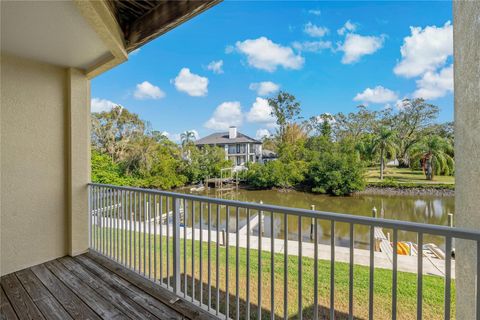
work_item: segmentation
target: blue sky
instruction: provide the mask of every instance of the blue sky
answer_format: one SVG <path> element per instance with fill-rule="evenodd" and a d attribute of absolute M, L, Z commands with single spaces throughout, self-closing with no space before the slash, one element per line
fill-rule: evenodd
<path fill-rule="evenodd" d="M 274 129 L 265 98 L 279 88 L 295 95 L 301 103 L 303 114 L 306 118 L 323 113 L 351 112 L 360 104 L 367 104 L 373 111 L 388 107 L 399 108 L 398 101 L 406 97 L 424 97 L 441 108 L 440 121 L 453 121 L 452 36 L 452 2 L 361 2 L 225 1 L 149 43 L 130 55 L 128 61 L 92 80 L 92 110 L 106 110 L 114 104 L 122 105 L 151 123 L 153 129 L 167 132 L 173 140 L 178 139 L 178 134 L 186 130 L 195 130 L 202 137 L 231 125 L 238 125 L 241 132 L 258 137 Z"/>

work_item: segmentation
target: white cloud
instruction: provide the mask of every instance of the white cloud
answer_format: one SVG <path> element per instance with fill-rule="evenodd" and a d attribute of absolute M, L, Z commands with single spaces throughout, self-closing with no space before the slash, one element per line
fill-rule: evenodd
<path fill-rule="evenodd" d="M 310 52 L 319 52 L 325 49 L 332 49 L 332 43 L 329 41 L 305 41 L 303 42 L 293 42 L 292 45 L 295 49 L 299 51 Z"/>
<path fill-rule="evenodd" d="M 94 98 L 92 99 L 91 100 L 91 112 L 94 113 L 107 112 L 111 110 L 111 109 L 119 104 L 116 103 L 106 99 Z"/>
<path fill-rule="evenodd" d="M 208 78 L 200 76 L 191 72 L 189 68 L 182 68 L 177 77 L 173 81 L 174 84 L 177 90 L 184 92 L 191 96 L 205 96 L 208 92 L 208 85 L 209 81 Z"/>
<path fill-rule="evenodd" d="M 247 114 L 246 113 L 246 118 L 248 122 L 267 123 L 271 123 L 275 121 L 275 118 L 271 115 L 272 109 L 268 102 L 268 100 L 263 98 L 257 97 L 255 102 L 253 103 L 251 108 Z"/>
<path fill-rule="evenodd" d="M 150 99 L 160 99 L 164 97 L 165 97 L 165 93 L 158 87 L 154 85 L 147 81 L 145 81 L 141 83 L 136 85 L 136 89 L 134 93 L 134 97 L 137 99 L 141 100 Z"/>
<path fill-rule="evenodd" d="M 357 34 L 349 33 L 346 36 L 344 43 L 340 45 L 339 50 L 344 52 L 344 55 L 342 59 L 342 64 L 348 64 L 358 62 L 362 56 L 372 54 L 381 48 L 382 48 L 384 41 L 384 37 L 383 35 L 379 37 L 375 36 L 362 36 Z"/>
<path fill-rule="evenodd" d="M 385 103 L 397 100 L 399 96 L 395 92 L 389 89 L 385 88 L 381 86 L 377 86 L 374 88 L 369 88 L 365 89 L 362 93 L 358 93 L 353 100 L 355 101 L 359 101 L 367 103 Z"/>
<path fill-rule="evenodd" d="M 413 97 L 415 98 L 434 99 L 442 97 L 449 93 L 453 92 L 453 86 L 454 82 L 453 77 L 453 64 L 449 66 L 442 69 L 438 72 L 429 71 L 424 74 L 422 78 L 416 81 L 417 86 L 417 90 L 413 93 Z"/>
<path fill-rule="evenodd" d="M 243 116 L 241 108 L 240 102 L 236 101 L 230 102 L 224 102 L 217 107 L 214 112 L 211 118 L 206 122 L 205 121 L 204 127 L 214 130 L 227 130 L 231 126 L 239 126 L 242 124 Z"/>
<path fill-rule="evenodd" d="M 449 20 L 443 27 L 432 26 L 428 26 L 423 29 L 420 27 L 410 27 L 411 35 L 404 38 L 404 42 L 400 50 L 402 58 L 400 62 L 394 67 L 394 73 L 408 78 L 422 75 L 426 72 L 430 72 L 434 71 L 438 68 L 444 66 L 449 56 L 453 55 L 453 28 Z"/>
<path fill-rule="evenodd" d="M 344 26 L 337 30 L 337 32 L 339 35 L 343 35 L 347 32 L 353 32 L 356 30 L 357 26 L 357 25 L 353 23 L 349 20 L 345 22 Z"/>
<path fill-rule="evenodd" d="M 265 96 L 278 91 L 280 87 L 280 85 L 270 81 L 263 81 L 265 82 L 252 83 L 249 85 L 249 89 L 252 90 L 256 91 L 258 95 L 263 96 Z"/>
<path fill-rule="evenodd" d="M 275 43 L 265 37 L 261 37 L 256 39 L 249 39 L 242 42 L 238 41 L 236 47 L 239 52 L 247 56 L 247 60 L 249 65 L 256 68 L 267 71 L 272 72 L 276 70 L 280 66 L 286 69 L 299 69 L 303 67 L 304 59 L 301 55 L 296 55 L 290 47 L 286 47 Z"/>
<path fill-rule="evenodd" d="M 271 135 L 270 131 L 266 129 L 261 128 L 256 131 L 255 139 L 256 138 L 257 140 L 261 140 L 266 137 L 270 137 Z"/>
<path fill-rule="evenodd" d="M 223 69 L 223 60 L 218 60 L 220 61 L 212 61 L 207 65 L 207 69 L 210 70 L 216 74 L 220 74 L 224 73 Z"/>
<path fill-rule="evenodd" d="M 307 12 L 310 14 L 314 14 L 312 15 L 320 16 L 321 14 L 321 10 L 317 9 L 312 9 Z"/>
<path fill-rule="evenodd" d="M 310 22 L 308 22 L 304 27 L 304 32 L 310 36 L 313 37 L 322 37 L 329 33 L 329 29 L 325 27 L 319 26 L 316 25 Z"/>

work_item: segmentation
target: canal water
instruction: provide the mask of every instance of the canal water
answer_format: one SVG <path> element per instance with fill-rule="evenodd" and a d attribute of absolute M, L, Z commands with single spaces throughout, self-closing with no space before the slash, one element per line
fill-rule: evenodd
<path fill-rule="evenodd" d="M 216 192 L 215 188 L 194 194 L 200 195 L 247 202 L 254 202 L 281 206 L 310 209 L 313 204 L 316 210 L 365 216 L 371 216 L 373 207 L 377 208 L 379 219 L 382 211 L 383 218 L 440 225 L 448 225 L 448 213 L 454 213 L 454 196 L 402 195 L 358 195 L 338 197 L 295 191 L 282 192 L 275 190 L 262 190 L 256 191 L 240 189 L 236 191 L 225 193 Z M 355 248 L 367 248 L 369 239 L 369 227 L 356 225 L 354 230 Z M 345 223 L 335 223 L 335 236 L 337 245 L 348 246 L 349 242 L 349 225 Z M 318 235 L 321 243 L 330 244 L 331 225 L 329 221 L 318 220 Z M 287 225 L 288 239 L 293 240 L 299 240 L 298 217 L 289 216 Z M 274 238 L 284 239 L 284 216 L 280 214 L 274 214 L 273 220 L 274 226 Z M 310 242 L 312 219 L 303 218 L 301 222 L 301 240 Z M 424 234 L 424 243 L 434 243 L 441 247 L 445 244 L 443 237 Z M 219 211 L 219 230 L 227 229 L 226 209 L 222 207 Z M 264 212 L 264 236 L 270 237 L 271 216 L 269 212 Z M 399 240 L 416 242 L 416 233 L 398 231 Z M 230 232 L 236 232 L 236 215 L 233 209 L 229 213 L 228 228 Z M 246 210 L 239 210 L 239 228 L 245 227 L 247 214 Z M 195 227 L 199 227 L 199 219 L 200 211 L 198 203 L 193 211 Z M 211 209 L 212 228 L 216 229 L 216 207 Z M 191 216 L 192 208 L 187 206 L 187 225 L 191 226 Z M 207 217 L 207 208 L 204 207 L 203 220 L 205 224 Z M 186 188 L 176 191 L 186 193 L 192 193 Z M 392 230 L 384 229 L 385 235 L 392 234 Z M 252 211 L 249 215 L 254 216 L 258 212 Z M 258 230 L 254 229 L 252 234 L 258 234 Z"/>

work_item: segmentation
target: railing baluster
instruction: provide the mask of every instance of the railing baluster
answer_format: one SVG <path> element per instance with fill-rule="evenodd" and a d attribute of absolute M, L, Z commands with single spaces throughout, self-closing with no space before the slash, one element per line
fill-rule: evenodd
<path fill-rule="evenodd" d="M 396 320 L 397 316 L 397 284 L 398 252 L 397 254 L 398 246 L 398 231 L 397 229 L 393 229 L 393 251 L 392 282 L 392 320 Z"/>
<path fill-rule="evenodd" d="M 93 239 L 92 230 L 93 232 L 93 228 L 92 209 L 92 192 L 93 192 L 92 188 L 89 187 L 87 190 L 88 194 L 88 198 L 87 202 L 88 208 L 88 234 L 89 248 L 92 247 Z"/>
<path fill-rule="evenodd" d="M 335 319 L 335 221 L 331 219 L 331 231 L 330 240 L 331 252 L 330 273 L 330 319 Z"/>
<path fill-rule="evenodd" d="M 284 289 L 284 320 L 288 320 L 288 215 L 284 213 Z"/>
<path fill-rule="evenodd" d="M 203 213 L 204 203 L 200 201 L 199 212 L 199 227 L 200 231 L 199 240 L 200 243 L 199 248 L 200 249 L 199 256 L 199 286 L 200 284 L 199 293 L 199 304 L 202 305 L 203 303 Z"/>
<path fill-rule="evenodd" d="M 153 206 L 154 210 L 154 216 L 153 220 L 154 228 L 154 247 L 153 245 L 154 251 L 154 282 L 156 282 L 158 281 L 157 274 L 157 218 L 158 210 L 157 201 L 158 203 L 157 195 L 154 195 L 154 202 Z"/>
<path fill-rule="evenodd" d="M 275 319 L 274 306 L 274 280 L 275 276 L 274 267 L 274 254 L 275 250 L 274 245 L 274 213 L 272 210 L 270 217 L 270 223 L 271 243 L 271 247 L 270 268 L 270 281 L 271 279 L 270 288 L 270 304 L 271 302 L 270 310 L 271 308 L 270 314 L 270 318 L 273 320 Z"/>
<path fill-rule="evenodd" d="M 191 265 L 192 269 L 191 271 L 192 279 L 192 303 L 195 299 L 195 255 L 196 257 L 195 250 L 195 230 L 194 225 L 195 219 L 194 221 L 195 213 L 195 204 L 193 200 L 192 199 L 191 208 L 191 220 L 192 240 L 191 242 L 192 246 L 192 253 L 191 257 L 192 257 Z"/>
<path fill-rule="evenodd" d="M 172 247 L 173 255 L 173 290 L 175 294 L 180 295 L 181 291 L 181 283 L 180 278 L 181 280 L 180 269 L 180 213 L 180 207 L 181 203 L 179 198 L 172 198 L 173 204 L 173 249 Z"/>
<path fill-rule="evenodd" d="M 132 268 L 132 236 L 133 230 L 132 226 L 133 210 L 133 203 L 132 192 L 130 191 L 128 192 L 129 204 L 129 210 L 128 214 L 129 218 L 129 268 Z"/>
<path fill-rule="evenodd" d="M 236 291 L 236 310 L 235 315 L 236 313 L 236 319 L 239 320 L 240 318 L 240 309 L 239 288 L 239 238 L 239 207 L 236 207 L 236 213 L 235 211 L 236 217 L 236 260 L 236 266 L 235 270 L 236 274 L 236 287 L 235 285 Z"/>
<path fill-rule="evenodd" d="M 125 193 L 126 193 L 123 189 L 121 193 L 122 209 L 122 252 L 122 261 L 123 265 L 126 265 L 126 259 L 125 255 L 126 245 L 126 229 L 125 210 L 125 204 L 126 206 L 125 197 Z"/>
<path fill-rule="evenodd" d="M 259 217 L 258 222 L 258 279 L 257 290 L 258 294 L 257 313 L 257 319 L 262 319 L 262 265 L 262 261 L 261 257 L 262 251 L 262 230 L 263 226 L 262 221 L 262 217 L 263 213 L 261 209 L 258 212 Z"/>
<path fill-rule="evenodd" d="M 477 241 L 477 258 L 476 269 L 477 267 L 476 274 L 476 320 L 480 320 L 480 241 Z"/>
<path fill-rule="evenodd" d="M 370 232 L 369 247 L 370 251 L 369 272 L 369 320 L 373 320 L 374 318 L 374 246 L 375 242 L 374 237 L 374 226 L 370 226 Z"/>
<path fill-rule="evenodd" d="M 219 279 L 219 251 L 220 231 L 219 227 L 220 223 L 220 205 L 217 205 L 216 226 L 216 301 L 215 308 L 216 314 L 218 317 L 220 306 L 219 308 L 220 296 L 220 291 L 219 284 L 220 286 Z"/>
<path fill-rule="evenodd" d="M 144 193 L 143 212 L 143 240 L 143 275 L 147 277 L 147 262 L 146 264 L 147 248 L 146 246 L 147 242 L 147 238 L 146 240 L 147 233 L 146 229 L 147 225 L 147 218 L 148 212 L 147 199 L 147 195 L 148 194 Z"/>
<path fill-rule="evenodd" d="M 113 246 L 113 222 L 112 218 L 113 214 L 113 210 L 114 204 L 113 205 L 114 199 L 114 189 L 110 189 L 110 195 L 109 199 L 110 203 L 109 210 L 109 215 L 108 219 L 109 223 L 109 255 L 111 259 L 114 259 Z"/>
<path fill-rule="evenodd" d="M 163 247 L 163 196 L 160 195 L 159 200 L 159 279 L 161 284 L 164 284 L 163 277 L 163 254 L 164 256 Z"/>
<path fill-rule="evenodd" d="M 138 222 L 137 215 L 137 192 L 134 192 L 133 195 L 134 201 L 133 206 L 134 204 L 134 242 L 133 240 L 134 254 L 133 259 L 134 269 L 136 272 L 137 268 L 137 241 L 136 243 L 137 235 L 137 220 Z"/>
<path fill-rule="evenodd" d="M 352 223 L 350 224 L 349 235 L 350 239 L 349 240 L 349 247 L 350 251 L 349 258 L 350 258 L 349 265 L 349 319 L 353 319 L 353 282 L 354 272 L 353 274 L 354 268 L 354 224 Z"/>
<path fill-rule="evenodd" d="M 225 293 L 226 297 L 225 298 L 225 314 L 227 319 L 229 319 L 230 312 L 229 311 L 229 225 L 230 207 L 226 205 L 226 225 L 225 230 L 226 228 L 225 243 L 224 243 L 226 250 L 226 257 L 225 278 L 225 288 L 226 286 Z"/>
<path fill-rule="evenodd" d="M 207 265 L 208 291 L 208 305 L 207 307 L 210 312 L 211 306 L 211 205 L 212 204 L 208 203 L 208 211 L 207 215 L 208 225 L 208 244 L 207 248 L 208 252 L 207 251 L 208 256 L 207 260 L 208 266 Z"/>
<path fill-rule="evenodd" d="M 148 196 L 148 209 L 147 213 L 148 225 L 148 234 L 147 232 L 148 240 L 148 278 L 151 279 L 151 264 L 152 256 L 151 258 L 152 253 L 151 244 L 151 226 L 152 206 L 152 198 L 150 193 Z"/>
<path fill-rule="evenodd" d="M 317 320 L 318 318 L 318 222 L 316 218 L 314 220 L 314 305 L 313 303 L 314 311 L 314 319 Z"/>
<path fill-rule="evenodd" d="M 249 320 L 250 318 L 250 210 L 251 209 L 247 208 L 246 216 L 247 220 L 247 236 L 246 267 L 246 319 Z"/>
<path fill-rule="evenodd" d="M 188 204 L 188 200 L 184 199 L 183 200 L 183 231 L 184 236 L 183 247 L 183 258 L 184 278 L 184 298 L 186 298 L 187 294 L 187 258 L 186 260 L 187 254 L 187 218 L 188 208 L 187 210 Z"/>
<path fill-rule="evenodd" d="M 444 309 L 444 319 L 449 320 L 451 317 L 451 261 L 452 241 L 452 237 L 446 237 L 445 242 L 445 287 L 444 298 L 445 302 Z"/>
<path fill-rule="evenodd" d="M 167 196 L 165 197 L 166 205 L 166 228 L 167 226 L 166 233 L 166 259 L 167 279 L 167 287 L 171 288 L 170 273 L 170 244 L 169 246 L 170 240 L 170 224 L 169 220 L 170 212 L 170 201 L 173 201 L 173 198 L 168 199 L 170 198 Z"/>
<path fill-rule="evenodd" d="M 302 291 L 303 291 L 302 284 L 303 286 L 302 279 L 302 272 L 303 267 L 302 254 L 302 217 L 298 215 L 298 319 L 303 319 L 303 312 Z"/>
<path fill-rule="evenodd" d="M 417 320 L 421 320 L 422 318 L 423 304 L 423 298 L 422 300 L 423 292 L 423 233 L 418 233 L 418 243 L 417 270 Z"/>
<path fill-rule="evenodd" d="M 118 243 L 119 239 L 118 234 L 119 229 L 118 226 L 118 218 L 120 210 L 118 205 L 119 201 L 119 191 L 121 190 L 115 190 L 115 207 L 114 205 L 115 215 L 114 213 L 115 218 L 114 222 L 115 222 L 115 247 L 115 260 L 117 260 L 117 262 L 120 260 L 119 255 L 119 247 Z"/>

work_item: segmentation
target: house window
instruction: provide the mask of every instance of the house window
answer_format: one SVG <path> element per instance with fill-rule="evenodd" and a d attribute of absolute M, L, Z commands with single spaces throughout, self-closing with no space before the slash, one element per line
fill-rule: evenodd
<path fill-rule="evenodd" d="M 229 145 L 228 148 L 228 153 L 230 154 L 234 154 L 236 153 L 236 149 L 235 145 Z"/>

